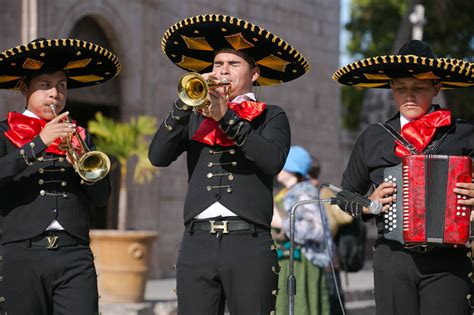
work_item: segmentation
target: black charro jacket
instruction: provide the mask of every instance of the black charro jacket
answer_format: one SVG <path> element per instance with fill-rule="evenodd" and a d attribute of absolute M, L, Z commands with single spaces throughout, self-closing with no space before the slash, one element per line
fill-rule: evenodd
<path fill-rule="evenodd" d="M 191 139 L 193 135 L 204 119 L 202 115 L 178 109 L 184 104 L 178 101 L 157 131 L 150 146 L 149 158 L 154 166 L 167 166 L 185 151 L 187 151 L 188 186 L 184 209 L 184 224 L 188 223 L 198 214 L 215 202 L 218 201 L 242 218 L 270 228 L 273 210 L 273 178 L 283 167 L 289 150 L 290 142 L 290 128 L 286 113 L 278 106 L 268 105 L 264 111 L 250 122 L 242 119 L 229 109 L 226 114 L 219 122 L 220 126 L 227 136 L 232 137 L 237 145 L 229 147 L 225 146 L 211 146 Z"/>
<path fill-rule="evenodd" d="M 100 206 L 106 204 L 110 194 L 110 185 L 108 177 L 92 185 L 84 185 L 80 183 L 81 178 L 63 156 L 54 155 L 44 152 L 46 146 L 38 135 L 29 143 L 20 148 L 17 147 L 6 138 L 4 134 L 9 128 L 6 121 L 1 121 L 0 126 L 0 198 L 2 233 L 2 243 L 5 243 L 32 238 L 42 233 L 51 223 L 55 219 L 71 234 L 84 240 L 89 241 L 89 213 L 94 205 Z M 86 142 L 91 150 L 94 149 L 90 135 L 87 131 Z"/>
<path fill-rule="evenodd" d="M 354 146 L 346 169 L 344 173 L 341 185 L 343 189 L 358 193 L 364 195 L 368 192 L 371 186 L 376 187 L 384 181 L 383 175 L 384 169 L 390 167 L 400 164 L 401 160 L 395 153 L 395 144 L 394 139 L 384 128 L 377 124 L 373 124 L 366 128 L 359 137 Z M 448 133 L 439 146 L 430 153 L 431 154 L 474 157 L 474 124 L 461 120 L 456 121 L 456 118 L 452 117 L 452 124 L 438 129 L 432 141 L 439 139 L 446 133 Z M 396 131 L 400 132 L 400 114 L 398 113 L 387 121 Z M 377 226 L 380 233 L 383 229 L 383 222 L 378 215 Z M 364 215 L 364 219 L 370 219 L 372 215 Z"/>

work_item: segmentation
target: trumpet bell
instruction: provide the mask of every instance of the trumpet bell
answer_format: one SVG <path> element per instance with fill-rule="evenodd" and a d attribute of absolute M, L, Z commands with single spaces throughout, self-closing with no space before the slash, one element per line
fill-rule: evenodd
<path fill-rule="evenodd" d="M 197 107 L 203 104 L 207 98 L 208 90 L 208 85 L 206 81 L 202 76 L 197 73 L 191 72 L 183 75 L 179 81 L 178 86 L 178 96 L 180 100 L 184 102 L 187 106 Z"/>
<path fill-rule="evenodd" d="M 181 101 L 187 105 L 195 108 L 196 109 L 207 105 L 208 103 L 207 97 L 210 89 L 214 89 L 225 86 L 230 87 L 231 84 L 227 82 L 221 82 L 216 78 L 214 78 L 207 80 L 202 76 L 195 72 L 189 72 L 181 77 L 178 83 L 178 96 Z"/>
<path fill-rule="evenodd" d="M 89 151 L 81 156 L 78 162 L 77 172 L 82 179 L 87 182 L 95 182 L 104 178 L 109 172 L 111 163 L 109 157 L 104 153 L 100 151 Z"/>

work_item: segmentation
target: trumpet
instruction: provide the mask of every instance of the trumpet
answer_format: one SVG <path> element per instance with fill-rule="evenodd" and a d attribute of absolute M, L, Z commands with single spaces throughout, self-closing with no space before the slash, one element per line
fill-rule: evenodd
<path fill-rule="evenodd" d="M 179 81 L 178 86 L 178 96 L 181 101 L 187 105 L 192 107 L 195 111 L 205 107 L 210 104 L 207 98 L 210 89 L 215 89 L 221 87 L 228 87 L 226 95 L 226 100 L 229 96 L 230 92 L 230 83 L 225 80 L 220 81 L 216 78 L 211 78 L 206 80 L 203 76 L 195 72 L 189 72 L 182 76 Z"/>
<path fill-rule="evenodd" d="M 75 170 L 82 179 L 81 183 L 92 184 L 104 178 L 109 173 L 111 164 L 108 156 L 104 153 L 100 151 L 91 151 L 76 129 L 75 131 L 61 139 L 61 143 L 59 145 L 59 149 L 66 152 L 68 158 Z M 51 104 L 50 107 L 54 115 L 57 116 L 55 104 Z M 73 135 L 75 136 L 79 144 L 78 146 L 74 146 L 72 142 Z M 64 122 L 72 123 L 71 119 L 68 116 Z"/>

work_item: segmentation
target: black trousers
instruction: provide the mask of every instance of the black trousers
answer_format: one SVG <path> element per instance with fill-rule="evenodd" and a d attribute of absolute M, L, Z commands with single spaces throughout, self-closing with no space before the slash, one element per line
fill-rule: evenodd
<path fill-rule="evenodd" d="M 275 309 L 279 268 L 274 243 L 269 230 L 255 229 L 256 232 L 248 231 L 237 231 L 226 234 L 212 234 L 208 231 L 184 232 L 177 262 L 177 282 L 178 314 L 183 315 L 218 315 L 223 314 L 226 300 L 231 315 L 255 315 L 268 314 Z"/>
<path fill-rule="evenodd" d="M 0 314 L 17 315 L 36 315 L 67 314 L 94 315 L 98 314 L 98 301 L 97 280 L 92 253 L 89 246 L 80 244 L 52 249 L 36 246 L 29 246 L 27 242 L 15 242 L 2 245 L 3 259 L 0 263 L 3 280 L 0 284 L 0 291 L 6 300 L 0 306 Z"/>
<path fill-rule="evenodd" d="M 424 253 L 407 250 L 399 243 L 379 238 L 376 242 L 376 247 L 373 260 L 376 310 L 377 315 L 464 315 L 469 314 L 468 297 L 471 285 L 469 275 L 472 270 L 471 260 L 467 254 L 468 250 L 464 248 L 434 248 L 430 251 Z"/>

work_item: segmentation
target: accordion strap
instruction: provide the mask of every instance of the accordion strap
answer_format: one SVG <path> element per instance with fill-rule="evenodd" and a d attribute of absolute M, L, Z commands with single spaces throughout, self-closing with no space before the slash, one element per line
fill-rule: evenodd
<path fill-rule="evenodd" d="M 418 153 L 415 147 L 409 142 L 397 131 L 390 125 L 387 123 L 378 123 L 381 127 L 385 129 L 393 138 L 407 149 L 410 153 L 414 155 L 418 154 Z"/>
<path fill-rule="evenodd" d="M 382 127 L 397 141 L 405 147 L 410 153 L 414 155 L 419 154 L 414 146 L 409 142 L 397 131 L 393 127 L 387 123 L 377 123 Z M 436 139 L 429 144 L 421 153 L 423 155 L 429 154 L 440 146 L 440 144 L 444 141 L 446 137 L 454 128 L 461 119 L 456 119 L 449 129 L 438 139 Z"/>

